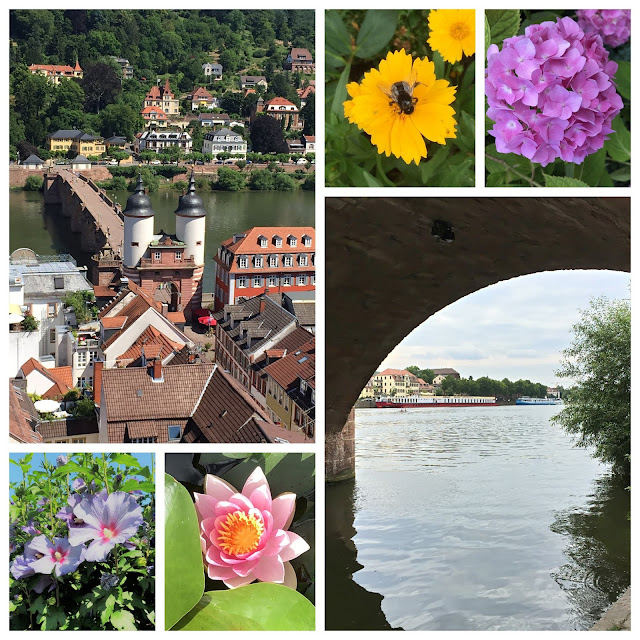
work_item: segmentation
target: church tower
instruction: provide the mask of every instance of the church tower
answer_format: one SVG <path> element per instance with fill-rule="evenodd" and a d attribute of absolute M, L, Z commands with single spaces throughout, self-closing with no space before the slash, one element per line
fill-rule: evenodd
<path fill-rule="evenodd" d="M 193 273 L 191 307 L 196 308 L 201 307 L 202 293 L 202 280 L 204 269 L 205 253 L 206 212 L 202 199 L 195 193 L 195 178 L 193 172 L 190 178 L 188 192 L 179 198 L 179 204 L 175 212 L 176 218 L 176 239 L 185 244 L 185 257 L 193 259 L 195 268 Z"/>
<path fill-rule="evenodd" d="M 150 198 L 145 194 L 141 175 L 139 175 L 137 184 L 134 193 L 128 198 L 125 210 L 123 211 L 124 221 L 123 273 L 127 277 L 140 284 L 140 278 L 137 268 L 154 238 L 154 212 L 152 208 Z"/>

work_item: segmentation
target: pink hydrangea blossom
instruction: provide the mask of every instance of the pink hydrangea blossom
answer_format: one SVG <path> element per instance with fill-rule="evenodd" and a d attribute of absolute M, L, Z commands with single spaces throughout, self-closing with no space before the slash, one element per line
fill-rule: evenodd
<path fill-rule="evenodd" d="M 630 19 L 631 21 L 631 10 L 609 10 L 602 9 L 598 10 L 577 10 L 578 23 L 580 28 L 588 35 L 593 33 L 601 36 L 604 44 L 613 48 L 623 45 L 629 40 L 631 32 Z"/>
<path fill-rule="evenodd" d="M 288 530 L 294 516 L 296 495 L 292 493 L 284 493 L 272 499 L 269 484 L 259 466 L 249 477 L 240 493 L 223 479 L 207 474 L 205 482 L 205 494 L 194 493 L 199 522 L 202 548 L 208 575 L 211 579 L 221 580 L 230 588 L 244 586 L 256 580 L 281 584 L 295 589 L 297 581 L 295 573 L 289 562 L 309 549 L 309 545 L 298 535 Z"/>
<path fill-rule="evenodd" d="M 559 158 L 567 162 L 581 164 L 586 156 L 599 150 L 613 131 L 612 122 L 624 105 L 614 85 L 617 64 L 609 59 L 601 37 L 596 33 L 586 34 L 573 19 L 565 17 L 553 22 L 527 26 L 524 35 L 506 39 L 501 50 L 494 43 L 488 48 L 485 90 L 489 107 L 486 114 L 495 124 L 489 132 L 496 140 L 496 148 L 499 153 L 512 153 L 523 156 L 544 166 Z"/>

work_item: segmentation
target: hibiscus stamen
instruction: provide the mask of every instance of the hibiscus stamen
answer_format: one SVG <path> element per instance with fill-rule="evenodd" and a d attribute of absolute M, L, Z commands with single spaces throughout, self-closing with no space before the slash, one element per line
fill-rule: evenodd
<path fill-rule="evenodd" d="M 238 511 L 227 515 L 226 520 L 220 524 L 218 531 L 218 537 L 217 541 L 222 551 L 229 555 L 236 555 L 248 553 L 256 549 L 264 530 L 264 523 L 254 515 Z"/>

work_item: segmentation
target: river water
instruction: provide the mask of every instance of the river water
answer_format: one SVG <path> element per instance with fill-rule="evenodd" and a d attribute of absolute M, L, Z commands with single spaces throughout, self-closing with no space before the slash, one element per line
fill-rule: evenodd
<path fill-rule="evenodd" d="M 221 242 L 236 233 L 245 231 L 255 226 L 315 226 L 314 192 L 298 190 L 294 192 L 259 191 L 228 192 L 204 190 L 198 192 L 208 213 L 206 225 L 204 291 L 215 292 L 215 264 L 213 259 Z M 61 253 L 71 253 L 80 264 L 86 264 L 90 256 L 83 255 L 73 238 L 69 235 L 64 219 L 60 217 L 58 206 L 44 206 L 42 194 L 38 192 L 10 191 L 10 251 L 26 246 L 41 255 Z M 149 194 L 155 214 L 155 230 L 175 233 L 175 211 L 180 193 L 172 189 L 163 189 Z M 109 191 L 108 195 L 125 207 L 129 191 Z"/>
<path fill-rule="evenodd" d="M 609 476 L 608 467 L 591 458 L 588 450 L 574 447 L 572 439 L 549 419 L 562 408 L 557 406 L 509 406 L 501 407 L 410 409 L 406 414 L 393 409 L 356 409 L 356 482 L 327 487 L 327 589 L 326 612 L 327 629 L 484 630 L 554 630 L 587 629 L 630 583 L 630 494 Z"/>

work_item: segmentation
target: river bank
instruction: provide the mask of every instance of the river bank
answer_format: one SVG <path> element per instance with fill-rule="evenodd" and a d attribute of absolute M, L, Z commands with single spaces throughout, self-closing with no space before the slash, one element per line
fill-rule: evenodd
<path fill-rule="evenodd" d="M 622 594 L 593 626 L 590 631 L 611 631 L 616 630 L 631 631 L 631 587 L 628 587 Z"/>

